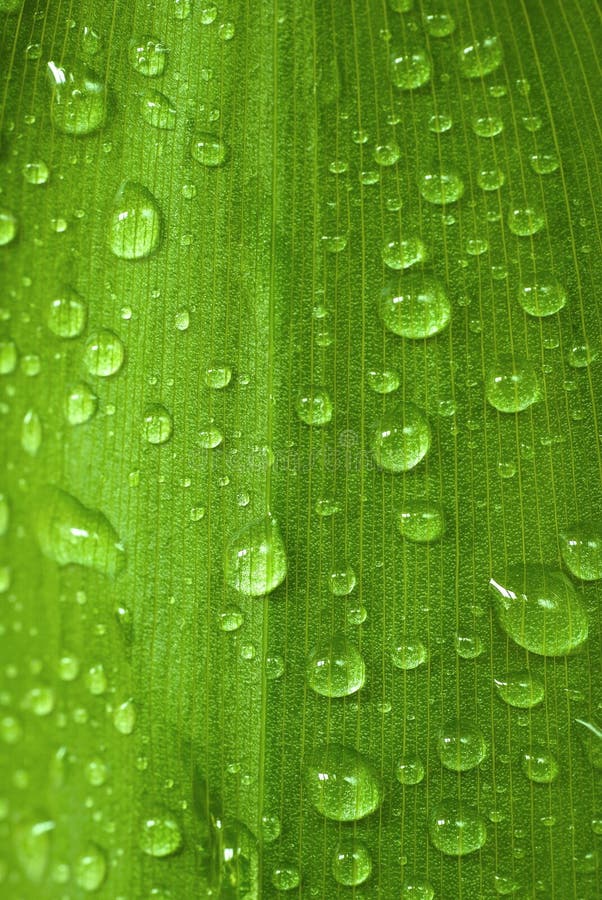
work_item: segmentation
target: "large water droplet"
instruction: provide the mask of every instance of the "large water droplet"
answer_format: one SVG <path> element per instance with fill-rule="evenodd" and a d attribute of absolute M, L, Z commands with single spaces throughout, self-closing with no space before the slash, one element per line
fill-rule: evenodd
<path fill-rule="evenodd" d="M 51 301 L 48 311 L 47 321 L 50 331 L 59 337 L 66 338 L 73 338 L 79 336 L 85 328 L 87 317 L 87 306 L 85 302 L 73 288 L 66 287 L 57 298 Z"/>
<path fill-rule="evenodd" d="M 308 796 L 310 801 L 317 811 L 326 817 L 338 821 L 354 821 L 362 818 L 373 812 L 380 806 L 383 796 L 381 783 L 376 769 L 363 755 L 352 749 L 340 746 L 331 745 L 316 749 L 311 755 L 304 769 L 305 782 Z"/>
<path fill-rule="evenodd" d="M 411 401 L 405 401 L 397 404 L 386 412 L 379 425 L 372 433 L 371 446 L 374 459 L 379 466 L 389 472 L 402 472 L 413 468 L 422 460 L 429 450 L 431 439 L 431 432 L 425 413 Z"/>
<path fill-rule="evenodd" d="M 0 246 L 6 245 L 13 241 L 16 236 L 17 230 L 17 221 L 15 216 L 8 210 L 0 208 Z"/>
<path fill-rule="evenodd" d="M 421 47 L 414 47 L 401 50 L 393 55 L 391 61 L 391 77 L 394 85 L 405 90 L 413 90 L 422 86 L 430 80 L 432 67 L 430 58 L 425 48 Z"/>
<path fill-rule="evenodd" d="M 446 169 L 435 172 L 426 172 L 420 176 L 418 186 L 422 197 L 428 202 L 437 205 L 443 205 L 455 202 L 461 198 L 464 192 L 464 181 L 458 173 L 450 169 Z"/>
<path fill-rule="evenodd" d="M 530 564 L 522 567 L 510 568 L 503 578 L 491 578 L 490 585 L 500 624 L 509 637 L 522 647 L 536 654 L 550 656 L 569 654 L 584 642 L 588 635 L 588 623 L 585 609 L 571 582 L 564 574 L 541 565 Z"/>
<path fill-rule="evenodd" d="M 50 855 L 50 839 L 51 833 L 55 826 L 53 821 L 43 815 L 31 815 L 25 817 L 15 824 L 13 831 L 13 839 L 16 859 L 29 880 L 35 884 L 41 884 L 44 879 L 48 867 Z"/>
<path fill-rule="evenodd" d="M 486 820 L 471 806 L 453 800 L 444 801 L 434 808 L 429 816 L 429 833 L 433 845 L 444 854 L 455 856 L 462 856 L 480 849 L 485 844 L 487 837 Z"/>
<path fill-rule="evenodd" d="M 499 695 L 510 706 L 526 709 L 536 706 L 543 700 L 545 693 L 545 686 L 541 678 L 528 671 L 509 672 L 505 675 L 495 677 L 494 682 Z"/>
<path fill-rule="evenodd" d="M 90 568 L 107 575 L 115 576 L 125 565 L 125 552 L 116 532 L 107 519 L 100 511 L 88 508 L 69 494 L 55 487 L 48 486 L 38 494 L 34 514 L 34 524 L 41 551 L 47 557 L 60 565 L 77 564 Z"/>
<path fill-rule="evenodd" d="M 537 281 L 522 284 L 519 289 L 518 297 L 520 305 L 528 314 L 538 317 L 543 317 L 551 315 L 561 310 L 566 304 L 566 291 L 557 279 L 552 277 L 542 278 L 538 277 Z"/>
<path fill-rule="evenodd" d="M 395 645 L 391 653 L 391 659 L 395 667 L 404 670 L 411 670 L 417 668 L 425 663 L 428 658 L 428 652 L 426 647 L 422 641 L 414 639 L 415 640 L 405 640 Z"/>
<path fill-rule="evenodd" d="M 351 838 L 346 838 L 339 842 L 333 855 L 332 868 L 333 877 L 339 884 L 347 886 L 356 886 L 365 882 L 370 876 L 372 869 L 372 859 L 367 846 L 361 841 Z"/>
<path fill-rule="evenodd" d="M 589 581 L 602 579 L 602 523 L 590 522 L 585 521 L 564 528 L 560 535 L 562 557 L 567 567 L 574 576 L 582 580 Z"/>
<path fill-rule="evenodd" d="M 107 112 L 107 88 L 103 81 L 84 65 L 76 64 L 68 68 L 58 66 L 52 61 L 47 64 L 52 87 L 51 116 L 53 125 L 62 132 L 74 135 L 87 135 L 99 129 L 104 123 Z"/>
<path fill-rule="evenodd" d="M 502 45 L 497 35 L 487 35 L 479 39 L 475 40 L 471 43 L 464 46 L 459 52 L 460 70 L 463 76 L 470 78 L 480 78 L 492 72 L 501 65 L 503 57 Z"/>
<path fill-rule="evenodd" d="M 109 247 L 118 258 L 130 260 L 145 258 L 155 251 L 159 244 L 161 236 L 161 214 L 156 199 L 144 185 L 131 181 L 125 181 L 121 185 L 114 199 L 108 233 Z"/>
<path fill-rule="evenodd" d="M 333 637 L 313 650 L 308 659 L 306 669 L 308 685 L 319 694 L 328 697 L 340 697 L 347 696 L 356 692 L 362 688 L 365 682 L 365 665 L 362 655 L 355 645 L 349 641 L 343 634 L 335 634 Z"/>
<path fill-rule="evenodd" d="M 443 511 L 441 505 L 432 501 L 421 499 L 408 499 L 402 503 L 397 513 L 397 522 L 400 533 L 407 539 L 418 542 L 429 542 L 437 540 L 442 536 L 444 525 Z"/>
<path fill-rule="evenodd" d="M 285 580 L 287 572 L 287 556 L 280 528 L 276 519 L 268 516 L 245 527 L 232 538 L 227 548 L 225 556 L 225 576 L 228 584 L 241 593 L 251 596 L 259 597 L 270 593 Z"/>
<path fill-rule="evenodd" d="M 128 59 L 133 69 L 138 73 L 147 77 L 156 77 L 162 75 L 166 67 L 168 51 L 162 41 L 152 36 L 144 35 L 130 41 L 128 49 Z"/>
<path fill-rule="evenodd" d="M 462 719 L 458 719 L 443 726 L 437 738 L 437 751 L 442 764 L 447 768 L 457 772 L 465 771 L 475 768 L 485 759 L 487 752 L 485 740 L 480 728 L 475 724 Z"/>
<path fill-rule="evenodd" d="M 380 316 L 386 328 L 402 337 L 418 339 L 431 337 L 444 329 L 451 318 L 451 306 L 444 286 L 437 278 L 419 273 L 404 276 L 394 285 L 387 285 L 381 292 L 379 303 Z"/>
<path fill-rule="evenodd" d="M 540 750 L 531 748 L 521 754 L 521 767 L 525 775 L 532 781 L 545 784 L 550 783 L 555 780 L 559 772 L 558 764 L 554 756 L 546 750 Z"/>
<path fill-rule="evenodd" d="M 517 236 L 529 236 L 534 234 L 541 230 L 546 224 L 545 216 L 543 210 L 536 206 L 530 205 L 525 206 L 513 207 L 508 212 L 507 224 L 510 231 Z"/>
<path fill-rule="evenodd" d="M 142 851 L 152 857 L 161 858 L 172 855 L 178 851 L 182 844 L 182 837 L 179 825 L 171 816 L 164 814 L 159 814 L 142 820 L 138 837 L 139 845 Z"/>
<path fill-rule="evenodd" d="M 522 411 L 540 399 L 539 385 L 537 375 L 531 362 L 527 358 L 500 354 L 490 366 L 486 376 L 485 387 L 487 400 L 493 407 L 501 412 L 514 413 Z"/>
<path fill-rule="evenodd" d="M 108 377 L 117 373 L 122 366 L 125 354 L 124 346 L 120 338 L 113 332 L 107 329 L 102 329 L 88 337 L 85 347 L 83 361 L 90 375 L 101 377 Z"/>
<path fill-rule="evenodd" d="M 300 872 L 296 865 L 288 863 L 282 863 L 273 870 L 271 880 L 273 885 L 278 891 L 287 892 L 296 889 L 300 883 Z"/>
<path fill-rule="evenodd" d="M 426 247 L 422 240 L 416 236 L 391 240 L 386 242 L 383 246 L 381 254 L 383 261 L 388 267 L 397 270 L 407 269 L 413 265 L 426 261 L 428 255 Z"/>

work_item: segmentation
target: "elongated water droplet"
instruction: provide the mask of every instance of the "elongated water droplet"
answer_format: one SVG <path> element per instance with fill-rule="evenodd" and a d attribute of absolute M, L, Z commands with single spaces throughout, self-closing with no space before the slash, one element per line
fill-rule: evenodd
<path fill-rule="evenodd" d="M 36 456 L 41 446 L 43 434 L 42 429 L 42 424 L 38 414 L 35 410 L 31 409 L 25 413 L 22 423 L 21 430 L 21 444 L 26 453 L 32 457 Z"/>
<path fill-rule="evenodd" d="M 280 528 L 276 519 L 269 516 L 245 527 L 232 538 L 227 548 L 225 556 L 225 575 L 227 583 L 242 594 L 258 597 L 269 594 L 285 580 L 287 572 L 287 556 Z"/>
<path fill-rule="evenodd" d="M 71 495 L 55 487 L 48 486 L 38 494 L 34 515 L 34 525 L 41 551 L 47 557 L 62 566 L 74 563 L 90 568 L 107 575 L 115 576 L 125 565 L 125 552 L 116 532 L 102 512 L 86 507 Z"/>
<path fill-rule="evenodd" d="M 58 130 L 70 135 L 87 135 L 97 130 L 104 124 L 107 113 L 107 85 L 93 72 L 85 66 L 79 63 L 69 66 L 58 66 L 52 61 L 47 64 L 52 87 L 51 110 L 52 123 Z"/>
<path fill-rule="evenodd" d="M 490 587 L 501 626 L 511 639 L 522 647 L 536 654 L 548 656 L 567 655 L 580 646 L 588 638 L 588 623 L 586 611 L 573 585 L 564 574 L 541 565 L 530 564 L 522 567 L 510 568 L 503 578 L 491 578 Z"/>
<path fill-rule="evenodd" d="M 17 232 L 17 218 L 8 210 L 0 208 L 0 246 L 4 246 L 12 242 L 16 236 Z"/>
<path fill-rule="evenodd" d="M 84 853 L 76 859 L 74 870 L 76 884 L 86 892 L 92 893 L 97 891 L 102 885 L 105 879 L 107 871 L 107 860 L 104 852 L 97 844 L 90 844 Z"/>
<path fill-rule="evenodd" d="M 73 288 L 66 287 L 57 298 L 51 301 L 48 311 L 47 319 L 48 327 L 53 334 L 63 338 L 73 338 L 81 335 L 85 327 L 87 318 L 87 304 Z"/>
<path fill-rule="evenodd" d="M 602 524 L 594 521 L 583 521 L 567 527 L 560 533 L 561 543 L 561 553 L 566 566 L 575 577 L 585 581 L 591 581 L 602 579 Z"/>
<path fill-rule="evenodd" d="M 83 361 L 90 375 L 101 377 L 108 377 L 117 373 L 121 368 L 125 355 L 124 345 L 119 337 L 113 332 L 107 329 L 103 329 L 89 336 L 84 349 Z"/>
<path fill-rule="evenodd" d="M 65 415 L 70 425 L 79 425 L 87 422 L 95 415 L 98 405 L 98 398 L 90 386 L 84 382 L 78 382 L 69 392 L 65 400 Z"/>
<path fill-rule="evenodd" d="M 327 818 L 339 821 L 353 821 L 363 818 L 378 809 L 383 799 L 382 787 L 377 771 L 369 760 L 353 749 L 335 745 L 316 749 L 311 755 L 304 769 L 305 782 L 309 799 L 318 812 Z"/>
<path fill-rule="evenodd" d="M 13 835 L 15 855 L 18 862 L 28 879 L 35 884 L 42 884 L 48 867 L 50 856 L 50 837 L 55 826 L 53 821 L 45 815 L 30 815 L 25 817 L 14 826 Z"/>
<path fill-rule="evenodd" d="M 110 248 L 115 255 L 122 259 L 132 260 L 145 258 L 156 250 L 161 238 L 161 214 L 156 199 L 144 185 L 131 181 L 124 181 L 114 198 L 108 233 L 108 240 Z"/>
<path fill-rule="evenodd" d="M 148 124 L 158 129 L 165 130 L 171 130 L 175 129 L 176 123 L 176 110 L 174 105 L 167 96 L 159 91 L 153 90 L 147 90 L 141 95 L 139 108 L 142 119 Z"/>

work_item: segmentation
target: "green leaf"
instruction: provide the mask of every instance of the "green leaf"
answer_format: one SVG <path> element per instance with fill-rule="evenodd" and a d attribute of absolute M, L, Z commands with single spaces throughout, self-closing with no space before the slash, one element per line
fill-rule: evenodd
<path fill-rule="evenodd" d="M 329 3 L 180 0 L 65 4 L 0 0 L 0 263 L 3 275 L 0 357 L 3 469 L 0 488 L 1 693 L 0 885 L 9 898 L 277 897 L 593 898 L 600 896 L 602 726 L 600 596 L 602 528 L 600 233 L 599 14 L 580 0 Z"/>

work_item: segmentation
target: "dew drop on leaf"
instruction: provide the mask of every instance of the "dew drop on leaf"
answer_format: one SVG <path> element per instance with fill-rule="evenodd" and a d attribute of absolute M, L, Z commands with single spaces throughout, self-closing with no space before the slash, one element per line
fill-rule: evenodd
<path fill-rule="evenodd" d="M 6 209 L 0 207 L 0 246 L 4 246 L 12 242 L 16 236 L 17 232 L 17 220 L 13 213 Z"/>
<path fill-rule="evenodd" d="M 532 363 L 527 358 L 500 353 L 489 367 L 485 382 L 485 389 L 488 402 L 498 411 L 506 413 L 516 413 L 526 409 L 540 399 L 540 392 L 538 378 Z"/>
<path fill-rule="evenodd" d="M 74 135 L 87 135 L 97 130 L 104 124 L 107 113 L 107 91 L 106 84 L 86 66 L 79 63 L 69 66 L 59 66 L 51 61 L 48 65 L 48 72 L 52 90 L 51 103 L 51 117 L 54 127 L 64 133 Z"/>
<path fill-rule="evenodd" d="M 553 781 L 557 778 L 559 771 L 558 763 L 553 755 L 547 751 L 532 748 L 521 753 L 521 767 L 524 773 L 529 780 L 537 783 L 547 784 Z"/>
<path fill-rule="evenodd" d="M 287 556 L 279 524 L 276 519 L 269 516 L 245 526 L 230 540 L 225 554 L 225 572 L 226 582 L 237 591 L 248 596 L 260 597 L 269 594 L 285 580 L 287 572 Z"/>
<path fill-rule="evenodd" d="M 441 729 L 437 738 L 437 752 L 442 765 L 451 770 L 459 772 L 472 769 L 479 765 L 485 758 L 487 754 L 487 747 L 481 729 L 474 723 L 462 719 L 458 719 L 447 723 Z"/>
<path fill-rule="evenodd" d="M 167 442 L 171 436 L 173 425 L 171 416 L 167 409 L 160 404 L 152 404 L 146 407 L 144 414 L 142 427 L 144 439 L 149 443 L 155 445 L 159 445 Z"/>
<path fill-rule="evenodd" d="M 74 868 L 75 881 L 78 887 L 89 893 L 96 892 L 102 885 L 105 879 L 107 871 L 107 863 L 105 853 L 98 845 L 90 844 L 82 855 L 77 858 Z"/>
<path fill-rule="evenodd" d="M 182 836 L 179 825 L 172 816 L 161 814 L 146 818 L 141 823 L 138 835 L 138 840 L 141 850 L 148 855 L 157 858 L 167 857 L 177 852 L 182 844 Z"/>
<path fill-rule="evenodd" d="M 72 288 L 66 287 L 61 292 L 49 305 L 47 317 L 48 328 L 55 335 L 62 338 L 74 338 L 82 334 L 87 320 L 87 304 L 79 294 Z"/>
<path fill-rule="evenodd" d="M 395 773 L 398 782 L 404 785 L 415 785 L 419 783 L 423 780 L 425 773 L 425 767 L 420 757 L 415 754 L 405 753 L 400 759 L 396 766 Z"/>
<path fill-rule="evenodd" d="M 460 71 L 463 76 L 469 78 L 481 78 L 496 70 L 501 65 L 503 58 L 502 43 L 497 35 L 487 35 L 475 40 L 460 49 L 459 54 Z"/>
<path fill-rule="evenodd" d="M 69 424 L 74 425 L 79 425 L 87 422 L 95 415 L 98 405 L 98 398 L 90 386 L 84 382 L 79 382 L 70 389 L 65 399 L 64 409 L 66 418 Z"/>
<path fill-rule="evenodd" d="M 439 539 L 443 535 L 444 520 L 442 507 L 437 502 L 421 499 L 408 499 L 401 504 L 397 513 L 397 522 L 400 533 L 403 537 L 416 542 L 431 542 Z"/>
<path fill-rule="evenodd" d="M 429 816 L 429 835 L 434 846 L 444 854 L 454 856 L 463 856 L 478 850 L 485 844 L 487 837 L 486 821 L 473 806 L 456 801 L 448 800 L 440 803 L 432 810 Z"/>
<path fill-rule="evenodd" d="M 490 588 L 500 624 L 506 634 L 522 647 L 536 654 L 547 656 L 567 655 L 584 643 L 588 636 L 588 625 L 587 614 L 580 598 L 572 584 L 563 573 L 538 564 L 528 564 L 521 567 L 510 567 L 505 575 L 490 578 Z"/>
<path fill-rule="evenodd" d="M 166 67 L 168 51 L 164 43 L 156 37 L 144 35 L 130 41 L 128 49 L 128 59 L 135 72 L 146 77 L 156 77 L 162 75 Z"/>
<path fill-rule="evenodd" d="M 327 697 L 342 697 L 350 695 L 360 690 L 365 682 L 365 665 L 363 657 L 357 647 L 342 634 L 335 634 L 332 638 L 321 644 L 310 653 L 306 666 L 307 684 L 317 693 Z"/>
<path fill-rule="evenodd" d="M 372 870 L 372 861 L 370 851 L 364 842 L 353 838 L 345 838 L 338 843 L 333 856 L 332 865 L 332 871 L 335 881 L 339 884 L 350 887 L 357 886 L 364 883 L 370 877 Z"/>
<path fill-rule="evenodd" d="M 201 133 L 196 135 L 191 146 L 191 154 L 194 160 L 206 167 L 212 168 L 221 166 L 226 162 L 228 155 L 228 148 L 225 142 L 218 136 L 206 133 Z"/>
<path fill-rule="evenodd" d="M 382 804 L 383 792 L 379 775 L 370 761 L 356 750 L 338 745 L 316 748 L 304 766 L 304 776 L 308 798 L 317 811 L 327 818 L 339 821 L 353 821 L 363 818 L 376 810 Z"/>
<path fill-rule="evenodd" d="M 34 509 L 34 526 L 42 554 L 60 565 L 77 564 L 111 576 L 117 575 L 125 564 L 125 552 L 116 532 L 107 519 L 100 511 L 86 507 L 71 495 L 55 487 L 48 486 L 38 493 Z"/>
<path fill-rule="evenodd" d="M 545 693 L 544 682 L 540 677 L 527 670 L 509 672 L 504 675 L 499 675 L 494 678 L 495 687 L 499 695 L 508 705 L 518 708 L 528 709 L 537 705 L 543 701 Z"/>
<path fill-rule="evenodd" d="M 391 61 L 391 77 L 394 85 L 403 90 L 414 90 L 426 84 L 431 79 L 432 64 L 429 56 L 425 48 L 416 46 L 405 48 L 393 54 Z"/>
<path fill-rule="evenodd" d="M 431 276 L 418 273 L 405 276 L 397 282 L 383 287 L 379 300 L 379 310 L 382 321 L 386 328 L 396 334 L 405 338 L 418 339 L 428 338 L 441 332 L 449 323 L 451 316 L 451 305 L 445 288 L 441 281 Z"/>
<path fill-rule="evenodd" d="M 565 565 L 574 576 L 584 581 L 593 581 L 602 579 L 602 522 L 588 521 L 582 521 L 565 527 L 560 533 L 560 548 Z"/>
<path fill-rule="evenodd" d="M 371 447 L 374 459 L 378 466 L 389 472 L 403 472 L 414 468 L 426 455 L 430 447 L 431 433 L 428 421 L 423 410 L 409 400 L 397 404 L 387 411 L 371 435 Z"/>
<path fill-rule="evenodd" d="M 161 238 L 161 213 L 156 199 L 146 187 L 138 182 L 124 181 L 115 196 L 108 229 L 108 243 L 114 255 L 121 259 L 132 260 L 146 258 L 157 249 Z"/>

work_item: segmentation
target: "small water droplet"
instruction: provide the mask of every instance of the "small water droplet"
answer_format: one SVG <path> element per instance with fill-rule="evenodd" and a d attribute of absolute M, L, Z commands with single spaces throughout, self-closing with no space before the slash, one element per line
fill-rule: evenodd
<path fill-rule="evenodd" d="M 443 535 L 444 523 L 443 511 L 441 505 L 430 500 L 416 499 L 407 499 L 399 508 L 397 515 L 397 522 L 399 530 L 403 537 L 416 542 L 430 542 L 438 540 Z"/>
<path fill-rule="evenodd" d="M 148 443 L 156 445 L 162 444 L 168 441 L 172 433 L 173 425 L 171 416 L 167 409 L 161 404 L 155 403 L 146 407 L 143 419 L 143 434 L 144 438 Z"/>
<path fill-rule="evenodd" d="M 360 690 L 365 682 L 365 664 L 362 656 L 358 648 L 341 634 L 336 634 L 326 642 L 314 649 L 309 655 L 306 666 L 307 683 L 315 692 L 323 696 L 332 698 L 348 696 Z"/>
<path fill-rule="evenodd" d="M 406 48 L 394 53 L 391 59 L 391 77 L 394 85 L 404 90 L 414 90 L 428 83 L 431 76 L 432 66 L 430 58 L 425 48 L 417 46 L 412 48 Z"/>
<path fill-rule="evenodd" d="M 52 333 L 59 337 L 66 338 L 73 338 L 81 335 L 85 327 L 87 319 L 87 305 L 81 296 L 71 287 L 65 287 L 59 296 L 50 303 L 47 316 L 48 327 Z"/>
<path fill-rule="evenodd" d="M 191 146 L 191 156 L 198 162 L 204 166 L 212 168 L 221 166 L 226 162 L 228 155 L 228 148 L 225 142 L 218 136 L 206 133 L 201 133 L 196 135 Z"/>

